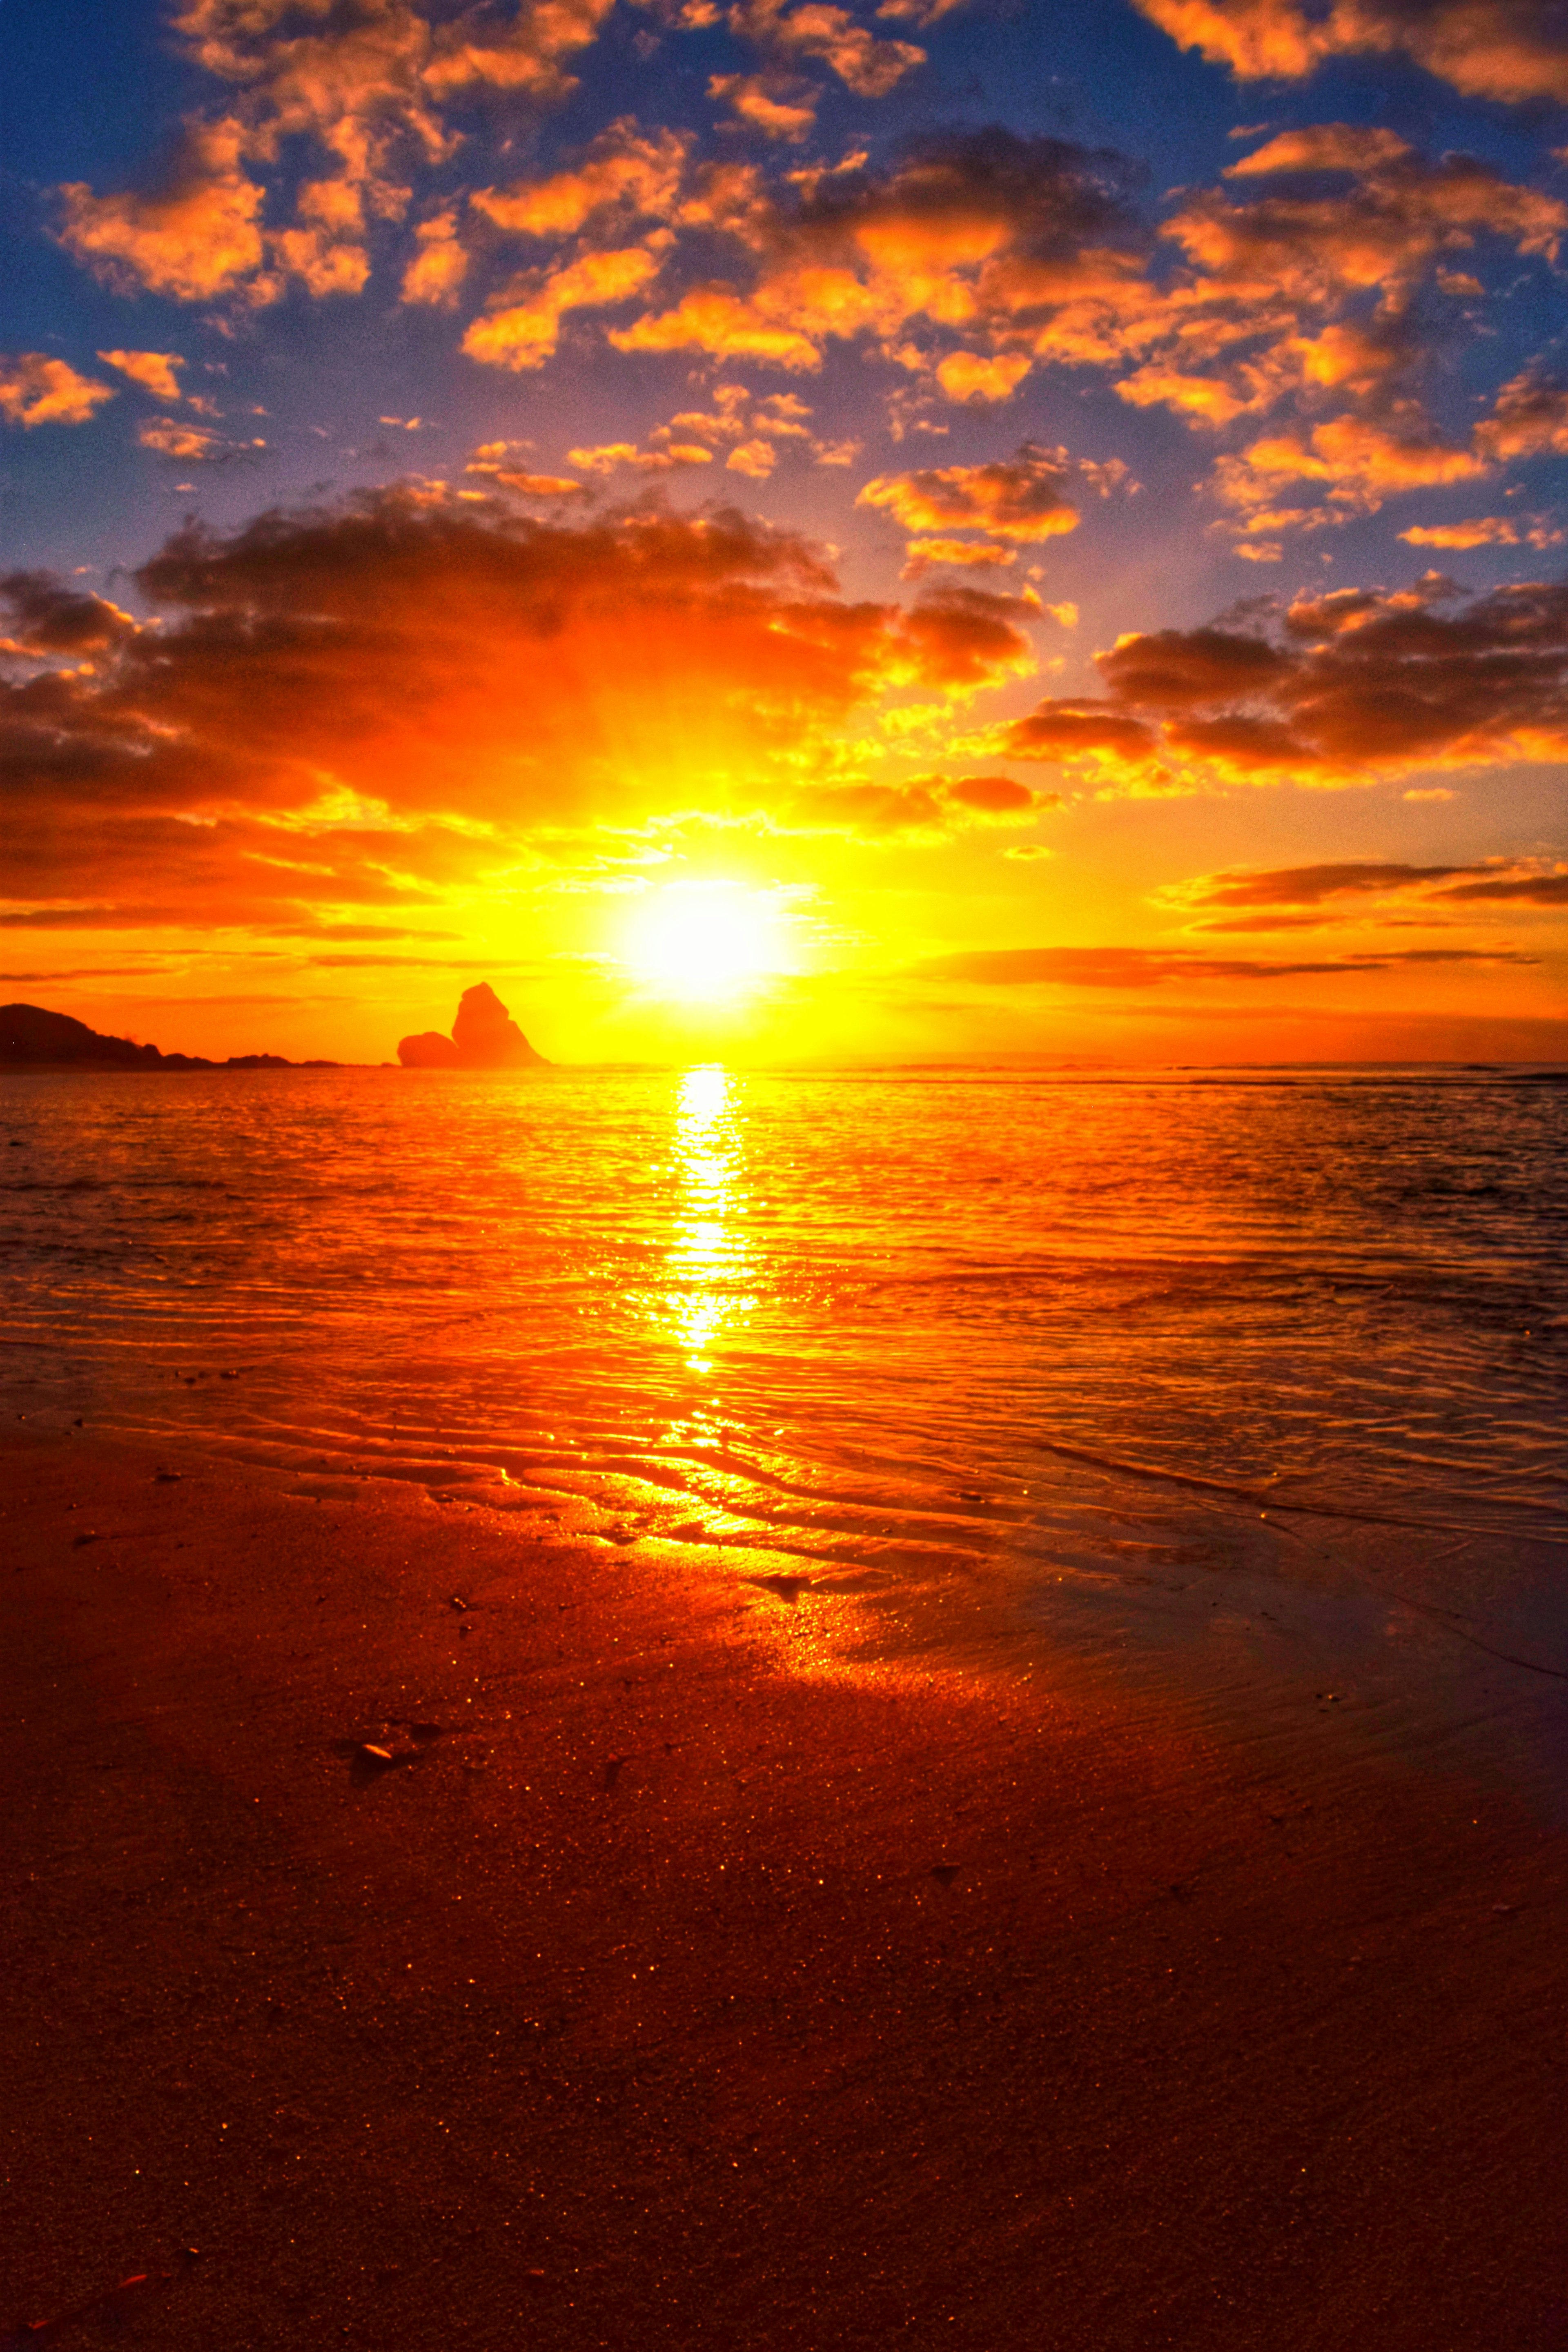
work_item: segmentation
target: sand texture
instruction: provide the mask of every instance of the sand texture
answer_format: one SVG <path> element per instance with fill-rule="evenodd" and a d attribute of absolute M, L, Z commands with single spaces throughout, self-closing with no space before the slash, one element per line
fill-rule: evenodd
<path fill-rule="evenodd" d="M 0 2331 L 81 2312 L 15 2341 L 250 2352 L 340 2343 L 404 2352 L 612 2347 L 805 2352 L 897 2346 L 1182 2352 L 1541 2352 L 1568 2344 L 1567 1841 L 1539 1803 L 1455 1759 L 1363 1751 L 1329 1710 L 1288 1739 L 1039 1654 L 985 1672 L 921 1653 L 845 1667 L 826 1602 L 668 1546 L 616 1545 L 416 1492 L 319 1498 L 202 1461 L 21 1432 L 5 1448 L 0 1607 L 4 2008 L 0 2008 Z"/>

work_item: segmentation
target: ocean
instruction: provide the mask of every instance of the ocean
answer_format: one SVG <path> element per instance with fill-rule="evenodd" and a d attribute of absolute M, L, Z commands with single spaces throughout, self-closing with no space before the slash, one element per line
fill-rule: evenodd
<path fill-rule="evenodd" d="M 8 1339 L 0 1409 L 41 1426 L 85 1427 L 227 1458 L 320 1492 L 394 1477 L 622 1543 L 702 1544 L 736 1572 L 858 1597 L 861 1624 L 922 1608 L 930 1643 L 974 1618 L 1100 1649 L 1145 1672 L 1226 1639 L 1235 1672 L 1299 1654 L 1381 1688 L 1454 1680 L 1479 1659 L 1512 1681 L 1568 1678 L 1568 1527 L 1563 1370 L 1568 1358 L 1568 1086 L 1552 1071 L 1378 1069 L 1086 1071 L 981 1066 L 763 1072 L 700 1067 L 490 1075 L 365 1070 L 155 1074 L 14 1072 L 0 1076 L 0 1234 Z"/>

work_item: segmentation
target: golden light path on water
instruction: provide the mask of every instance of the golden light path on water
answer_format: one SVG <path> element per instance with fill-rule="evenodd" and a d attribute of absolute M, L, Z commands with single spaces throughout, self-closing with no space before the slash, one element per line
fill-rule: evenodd
<path fill-rule="evenodd" d="M 674 1281 L 675 1316 L 689 1370 L 705 1374 L 712 1370 L 714 1344 L 756 1303 L 742 1289 L 753 1256 L 739 1215 L 742 1162 L 736 1088 L 729 1073 L 720 1065 L 702 1065 L 686 1071 L 678 1084 L 673 1146 L 681 1199 L 668 1262 Z"/>

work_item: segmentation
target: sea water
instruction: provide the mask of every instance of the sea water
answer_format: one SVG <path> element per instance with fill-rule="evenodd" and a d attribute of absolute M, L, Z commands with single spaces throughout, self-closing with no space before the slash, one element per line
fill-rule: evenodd
<path fill-rule="evenodd" d="M 538 1511 L 563 1501 L 616 1540 L 698 1542 L 886 1596 L 978 1579 L 1037 1629 L 1098 1627 L 1157 1654 L 1235 1615 L 1302 1634 L 1325 1594 L 1359 1607 L 1362 1641 L 1472 1652 L 1525 1675 L 1568 1676 L 1563 1370 L 1568 1357 L 1568 1089 L 1560 1072 L 1505 1070 L 1067 1071 L 1017 1066 L 755 1072 L 708 1066 L 658 1071 L 12 1073 L 0 1076 L 0 1242 L 8 1339 L 0 1410 L 46 1426 L 86 1425 L 335 1482 L 398 1476 Z"/>

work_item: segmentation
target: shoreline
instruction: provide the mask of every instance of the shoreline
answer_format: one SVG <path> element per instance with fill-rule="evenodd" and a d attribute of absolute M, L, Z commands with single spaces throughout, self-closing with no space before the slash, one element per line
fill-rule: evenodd
<path fill-rule="evenodd" d="M 1557 1981 L 1568 1925 L 1568 1837 L 1501 1778 L 1457 1757 L 1286 1736 L 1238 1690 L 1198 1706 L 1145 1663 L 1135 1682 L 1033 1636 L 1029 1674 L 932 1653 L 847 1656 L 825 1601 L 676 1544 L 617 1546 L 415 1490 L 315 1500 L 191 1453 L 31 1433 L 5 1435 L 4 1836 L 9 1878 L 0 2330 L 73 2310 L 141 2271 L 150 2283 L 60 2328 L 59 2342 L 310 2344 L 719 2347 L 1054 2345 L 1535 2352 L 1568 2339 L 1568 2190 L 1552 2165 L 1565 2058 Z"/>

